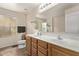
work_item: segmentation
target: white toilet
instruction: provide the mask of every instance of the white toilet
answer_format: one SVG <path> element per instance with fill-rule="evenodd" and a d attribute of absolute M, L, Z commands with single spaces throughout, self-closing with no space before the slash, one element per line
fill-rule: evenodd
<path fill-rule="evenodd" d="M 18 47 L 19 49 L 27 47 L 26 46 L 26 40 L 22 40 L 22 37 L 23 33 L 22 33 L 18 35 L 18 38 L 19 40 L 17 44 L 18 44 Z"/>
<path fill-rule="evenodd" d="M 27 47 L 26 46 L 26 40 L 19 40 L 18 43 L 18 47 L 19 49 Z"/>

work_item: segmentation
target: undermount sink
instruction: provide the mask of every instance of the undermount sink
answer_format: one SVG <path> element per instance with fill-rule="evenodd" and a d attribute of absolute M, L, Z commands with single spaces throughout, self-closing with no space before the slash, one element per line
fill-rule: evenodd
<path fill-rule="evenodd" d="M 42 36 L 37 36 L 42 39 L 53 40 L 57 40 L 57 37 L 56 36 L 52 36 L 44 35 L 40 35 Z"/>

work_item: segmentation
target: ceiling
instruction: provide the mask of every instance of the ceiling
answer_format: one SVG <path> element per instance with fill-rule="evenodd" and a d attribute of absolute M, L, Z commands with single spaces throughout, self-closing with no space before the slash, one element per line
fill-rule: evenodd
<path fill-rule="evenodd" d="M 40 4 L 41 3 L 0 3 L 0 7 L 10 10 L 18 12 L 24 12 L 22 13 L 29 12 L 33 12 L 33 11 L 36 7 L 37 9 Z"/>
<path fill-rule="evenodd" d="M 48 15 L 48 13 L 52 15 L 57 16 L 61 14 L 62 15 L 65 11 L 67 9 L 72 7 L 76 5 L 77 5 L 79 4 L 71 3 L 63 3 L 59 4 L 47 10 L 40 14 L 44 15 Z M 52 12 L 52 13 L 51 14 L 51 12 Z"/>
<path fill-rule="evenodd" d="M 27 13 L 25 14 L 29 13 L 33 13 L 36 9 L 38 9 L 41 4 L 42 3 L 0 3 L 0 7 L 3 8 L 14 11 L 18 12 Z M 54 16 L 57 12 L 57 14 L 63 13 L 62 12 L 64 9 L 72 6 L 76 4 L 68 3 L 69 4 L 65 3 L 67 4 L 63 3 L 62 4 L 58 4 L 57 6 L 51 8 L 47 11 L 42 12 L 45 14 L 45 15 L 49 13 L 53 12 Z"/>

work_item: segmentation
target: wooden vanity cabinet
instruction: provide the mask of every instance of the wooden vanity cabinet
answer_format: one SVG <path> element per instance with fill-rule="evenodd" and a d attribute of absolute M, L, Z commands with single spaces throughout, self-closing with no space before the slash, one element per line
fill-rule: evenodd
<path fill-rule="evenodd" d="M 53 44 L 43 41 L 42 40 L 31 37 L 27 36 L 26 39 L 26 49 L 27 55 L 32 56 L 79 56 L 79 52 L 76 52 L 66 48 Z"/>

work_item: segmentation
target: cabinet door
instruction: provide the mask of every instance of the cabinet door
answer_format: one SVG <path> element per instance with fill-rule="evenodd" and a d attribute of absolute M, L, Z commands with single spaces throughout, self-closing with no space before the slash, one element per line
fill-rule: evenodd
<path fill-rule="evenodd" d="M 31 49 L 32 44 L 31 40 L 32 42 L 31 37 L 26 37 L 26 51 L 27 55 L 31 55 L 31 50 L 32 48 Z"/>
<path fill-rule="evenodd" d="M 37 48 L 36 50 L 33 46 L 32 48 L 32 56 L 37 56 L 38 54 Z"/>
<path fill-rule="evenodd" d="M 44 49 L 43 47 L 39 46 L 38 47 L 38 51 L 39 51 L 45 55 L 47 56 L 48 55 L 47 52 L 48 54 L 48 49 Z"/>
<path fill-rule="evenodd" d="M 52 44 L 48 43 L 48 56 L 52 56 Z"/>
<path fill-rule="evenodd" d="M 37 40 L 39 39 L 33 38 L 32 37 L 32 42 L 37 44 Z"/>
<path fill-rule="evenodd" d="M 38 40 L 38 45 L 46 49 L 48 48 L 48 43 L 44 41 L 40 40 Z"/>
<path fill-rule="evenodd" d="M 38 53 L 39 57 L 41 55 L 47 56 L 48 54 L 48 43 L 40 40 L 38 40 Z"/>
<path fill-rule="evenodd" d="M 67 56 L 69 55 L 57 49 L 55 49 L 51 52 L 54 54 L 51 55 L 56 56 Z"/>
<path fill-rule="evenodd" d="M 37 39 L 33 38 L 32 39 L 32 56 L 37 56 L 38 55 L 38 51 L 36 50 L 38 50 L 37 46 L 38 48 L 38 43 Z"/>
<path fill-rule="evenodd" d="M 38 52 L 38 56 L 47 56 L 45 55 L 39 51 Z"/>
<path fill-rule="evenodd" d="M 32 38 L 32 47 L 33 47 L 37 49 L 38 44 L 38 40 L 34 38 Z"/>
<path fill-rule="evenodd" d="M 79 54 L 78 52 L 73 51 L 69 49 L 64 48 L 56 45 L 53 45 L 52 48 L 52 55 L 55 56 L 78 56 Z"/>

